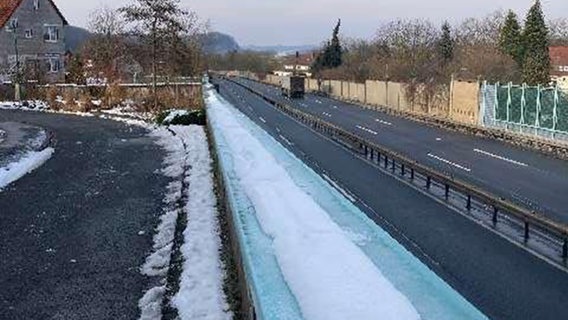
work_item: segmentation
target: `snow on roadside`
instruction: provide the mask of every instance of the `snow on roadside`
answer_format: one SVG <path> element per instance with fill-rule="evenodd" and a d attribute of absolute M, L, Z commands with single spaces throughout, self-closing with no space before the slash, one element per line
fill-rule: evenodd
<path fill-rule="evenodd" d="M 407 297 L 397 290 L 365 254 L 312 198 L 296 185 L 286 171 L 254 136 L 239 123 L 236 110 L 231 106 L 221 101 L 214 95 L 209 95 L 207 100 L 209 120 L 227 142 L 233 159 L 233 163 L 242 188 L 254 206 L 256 217 L 263 230 L 273 240 L 273 250 L 285 280 L 296 299 L 305 319 L 420 319 L 419 314 Z"/>
<path fill-rule="evenodd" d="M 155 234 L 153 238 L 153 252 L 146 259 L 140 270 L 142 274 L 151 277 L 157 277 L 158 285 L 148 290 L 144 295 L 139 302 L 139 307 L 141 311 L 140 320 L 156 320 L 161 319 L 162 312 L 161 307 L 166 287 L 166 276 L 169 268 L 171 253 L 174 241 L 175 231 L 178 217 L 181 209 L 177 204 L 182 198 L 182 182 L 185 169 L 187 165 L 186 161 L 185 148 L 180 138 L 174 136 L 166 127 L 161 127 L 151 132 L 150 135 L 157 139 L 156 143 L 161 146 L 167 152 L 163 162 L 162 174 L 173 179 L 168 185 L 163 201 L 165 207 Z"/>
<path fill-rule="evenodd" d="M 158 278 L 158 285 L 147 291 L 139 302 L 141 313 L 140 319 L 147 320 L 161 319 L 161 308 L 165 292 L 166 278 L 169 267 L 178 216 L 183 213 L 188 214 L 188 224 L 184 234 L 184 242 L 181 252 L 185 260 L 180 280 L 180 290 L 172 300 L 173 306 L 177 308 L 181 319 L 232 319 L 232 314 L 228 311 L 229 307 L 223 291 L 224 272 L 220 257 L 221 242 L 217 218 L 216 201 L 213 186 L 212 165 L 204 128 L 199 126 L 173 126 L 169 128 L 159 127 L 150 133 L 165 150 L 166 154 L 163 164 L 162 174 L 173 179 L 167 187 L 167 192 L 163 200 L 165 207 L 154 237 L 153 253 L 149 255 L 140 270 L 142 274 Z M 183 182 L 190 185 L 187 194 L 183 194 Z M 187 198 L 187 203 L 179 204 Z"/>
<path fill-rule="evenodd" d="M 186 208 L 188 224 L 184 232 L 184 245 L 180 248 L 184 258 L 183 271 L 181 275 L 180 290 L 173 298 L 172 303 L 178 310 L 181 320 L 200 319 L 209 319 L 214 320 L 233 319 L 223 290 L 224 268 L 221 262 L 220 253 L 221 248 L 220 229 L 214 189 L 212 161 L 204 128 L 200 126 L 192 126 L 186 127 L 176 126 L 172 128 L 185 143 L 187 147 L 188 161 L 191 165 L 187 178 L 190 188 L 188 192 L 188 200 Z"/>
<path fill-rule="evenodd" d="M 52 148 L 47 148 L 41 151 L 31 151 L 27 153 L 20 158 L 15 162 L 9 163 L 7 166 L 0 168 L 0 190 L 4 188 L 13 182 L 21 178 L 25 175 L 35 170 L 45 163 L 45 162 L 51 158 L 55 150 Z"/>

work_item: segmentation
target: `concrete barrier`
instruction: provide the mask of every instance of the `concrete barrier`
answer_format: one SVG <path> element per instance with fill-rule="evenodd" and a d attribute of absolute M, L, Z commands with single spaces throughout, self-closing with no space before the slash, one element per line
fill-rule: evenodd
<path fill-rule="evenodd" d="M 449 114 L 450 119 L 457 122 L 475 125 L 479 123 L 480 111 L 480 107 L 479 96 L 480 86 L 478 82 L 454 80 L 451 85 L 451 100 Z"/>
<path fill-rule="evenodd" d="M 366 88 L 366 103 L 371 105 L 380 106 L 387 106 L 387 95 L 386 82 L 381 81 L 377 81 L 367 80 L 365 84 Z"/>
<path fill-rule="evenodd" d="M 342 94 L 343 88 L 342 81 L 335 80 L 331 80 L 327 83 L 329 83 L 329 87 L 330 91 L 329 94 L 334 97 L 339 98 L 341 99 L 343 96 L 343 92 Z"/>

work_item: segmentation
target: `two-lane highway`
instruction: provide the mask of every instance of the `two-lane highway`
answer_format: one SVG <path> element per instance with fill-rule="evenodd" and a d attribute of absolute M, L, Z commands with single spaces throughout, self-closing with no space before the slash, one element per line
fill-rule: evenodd
<path fill-rule="evenodd" d="M 568 162 L 551 158 L 534 151 L 524 150 L 499 141 L 469 135 L 434 127 L 414 121 L 393 116 L 374 110 L 364 109 L 359 106 L 307 93 L 305 99 L 291 100 L 281 95 L 279 88 L 245 79 L 233 79 L 242 84 L 260 91 L 273 99 L 284 103 L 320 118 L 387 148 L 405 155 L 421 163 L 471 183 L 481 188 L 522 205 L 562 223 L 568 223 Z"/>
<path fill-rule="evenodd" d="M 483 312 L 492 319 L 568 319 L 568 306 L 565 302 L 568 291 L 568 274 L 554 267 L 456 213 L 414 189 L 385 174 L 336 143 L 318 134 L 282 113 L 259 97 L 230 82 L 220 80 L 220 92 L 228 100 L 316 171 L 325 174 L 338 182 L 348 198 L 361 199 L 355 202 L 369 217 L 391 234 L 408 249 Z"/>

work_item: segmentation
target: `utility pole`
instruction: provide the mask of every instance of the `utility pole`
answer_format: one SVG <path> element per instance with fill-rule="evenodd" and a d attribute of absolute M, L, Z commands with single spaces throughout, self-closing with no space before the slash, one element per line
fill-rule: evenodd
<path fill-rule="evenodd" d="M 20 63 L 19 59 L 18 40 L 17 29 L 18 31 L 18 21 L 16 20 L 12 20 L 11 25 L 11 29 L 13 33 L 14 37 L 14 45 L 16 60 L 16 73 L 14 81 L 15 83 L 15 101 L 20 101 L 21 99 L 20 84 Z"/>

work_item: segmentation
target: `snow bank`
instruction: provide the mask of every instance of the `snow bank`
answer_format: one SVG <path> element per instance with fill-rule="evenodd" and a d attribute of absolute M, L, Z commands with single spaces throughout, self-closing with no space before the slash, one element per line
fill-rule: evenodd
<path fill-rule="evenodd" d="M 145 260 L 145 262 L 140 269 L 141 274 L 151 277 L 157 277 L 159 285 L 146 291 L 138 304 L 141 311 L 140 320 L 156 320 L 161 319 L 162 312 L 161 307 L 165 291 L 166 277 L 169 267 L 175 232 L 179 211 L 176 204 L 182 197 L 182 182 L 185 165 L 185 150 L 182 141 L 171 133 L 166 128 L 162 127 L 155 130 L 149 134 L 156 139 L 156 143 L 161 146 L 166 152 L 166 156 L 163 161 L 163 168 L 161 171 L 164 175 L 176 179 L 168 184 L 163 201 L 165 207 L 153 238 L 153 251 Z"/>
<path fill-rule="evenodd" d="M 296 185 L 287 173 L 257 139 L 252 136 L 236 119 L 237 113 L 229 106 L 218 100 L 214 94 L 207 98 L 209 120 L 225 139 L 230 147 L 235 170 L 243 190 L 253 205 L 256 216 L 263 230 L 272 240 L 272 247 L 284 278 L 296 298 L 305 319 L 420 319 L 419 315 L 407 298 L 398 291 L 382 274 L 365 254 L 351 241 L 343 231 L 313 199 Z"/>
<path fill-rule="evenodd" d="M 205 133 L 202 127 L 192 126 L 176 126 L 171 128 L 161 127 L 156 128 L 149 134 L 157 139 L 157 143 L 167 152 L 161 173 L 173 179 L 169 184 L 163 200 L 165 208 L 154 236 L 153 252 L 147 258 L 141 269 L 142 274 L 159 279 L 159 285 L 147 291 L 139 302 L 141 313 L 140 319 L 160 319 L 163 296 L 165 291 L 166 277 L 169 267 L 178 216 L 184 211 L 188 217 L 188 224 L 184 234 L 184 244 L 180 250 L 185 260 L 181 276 L 180 291 L 174 296 L 172 303 L 178 310 L 181 319 L 232 319 L 223 289 L 224 272 L 220 257 L 220 241 L 210 155 Z M 183 185 L 184 181 L 190 185 L 186 195 L 184 191 Z M 178 205 L 187 198 L 187 203 L 182 206 Z"/>
<path fill-rule="evenodd" d="M 216 208 L 216 201 L 212 170 L 212 161 L 210 156 L 206 134 L 203 127 L 197 126 L 176 126 L 171 129 L 184 141 L 187 148 L 187 162 L 191 164 L 187 177 L 187 181 L 190 187 L 188 193 L 188 201 L 185 209 L 187 213 L 187 227 L 184 233 L 184 243 L 181 249 L 184 260 L 179 292 L 174 296 L 172 303 L 179 310 L 179 315 L 182 320 L 198 319 L 209 319 L 213 320 L 232 319 L 223 289 L 224 272 L 220 257 L 221 242 L 219 232 L 218 212 Z"/>
<path fill-rule="evenodd" d="M 26 153 L 25 155 L 18 159 L 18 161 L 10 163 L 7 166 L 0 168 L 0 189 L 3 189 L 11 183 L 19 179 L 25 175 L 35 170 L 45 163 L 46 161 L 50 159 L 54 152 L 54 148 L 47 148 L 41 151 L 37 152 L 34 151 Z"/>

